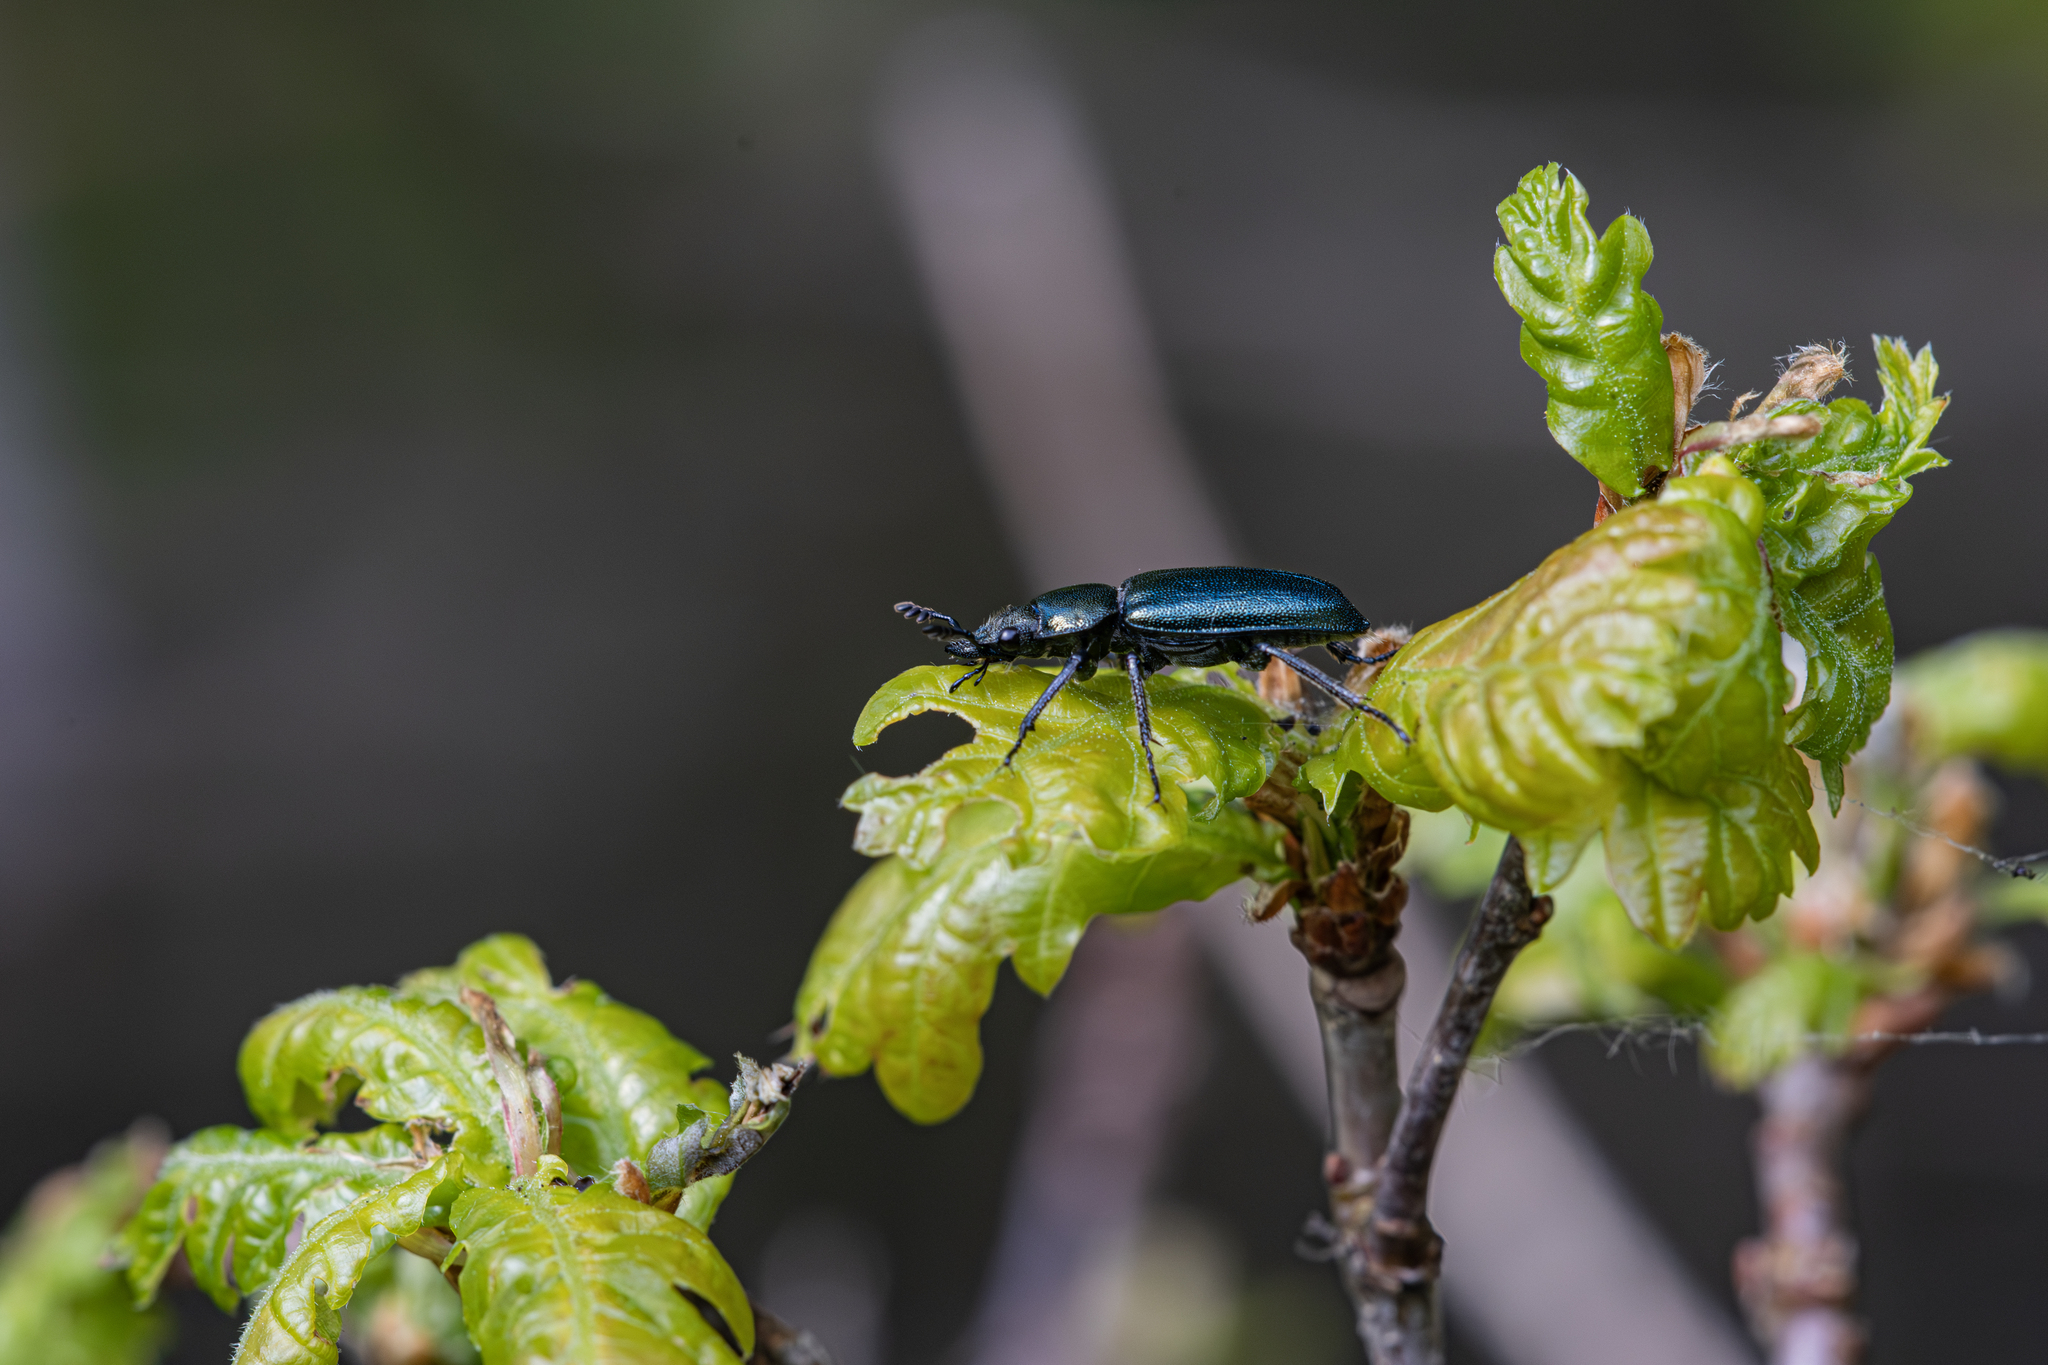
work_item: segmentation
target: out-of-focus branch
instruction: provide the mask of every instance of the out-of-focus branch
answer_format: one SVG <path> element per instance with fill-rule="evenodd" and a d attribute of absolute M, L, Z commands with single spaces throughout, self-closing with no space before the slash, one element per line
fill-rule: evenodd
<path fill-rule="evenodd" d="M 1957 996 L 1992 986 L 2009 968 L 2003 949 L 1976 941 L 1977 915 L 1968 880 L 1977 869 L 1959 846 L 1983 840 L 1995 800 L 1973 762 L 1955 759 L 1934 772 L 1921 791 L 1933 837 L 1915 838 L 1905 849 L 1886 927 L 1864 893 L 1867 863 L 1884 857 L 1887 846 L 1853 806 L 1826 826 L 1823 874 L 1806 883 L 1786 911 L 1789 933 L 1810 947 L 1832 947 L 1858 931 L 1875 938 L 1882 955 L 1920 981 L 1909 989 L 1874 996 L 1861 1003 L 1847 1031 L 1861 1040 L 1834 1054 L 1803 1054 L 1767 1079 L 1758 1091 L 1763 1111 L 1752 1140 L 1764 1232 L 1738 1246 L 1733 1266 L 1736 1287 L 1753 1331 L 1776 1365 L 1854 1365 L 1863 1359 L 1867 1335 L 1855 1312 L 1858 1249 L 1841 1171 L 1853 1129 L 1867 1108 L 1875 1069 L 1911 1035 L 1929 1029 Z"/>
<path fill-rule="evenodd" d="M 785 1322 L 754 1302 L 752 1306 L 755 1323 L 755 1348 L 747 1365 L 832 1365 L 831 1356 L 812 1333 Z"/>
<path fill-rule="evenodd" d="M 1856 1287 L 1856 1243 L 1850 1233 L 1846 1194 L 1839 1172 L 1849 1133 L 1869 1102 L 1869 1069 L 1852 1061 L 1808 1054 L 1770 1077 L 1759 1090 L 1763 1113 L 1754 1136 L 1754 1158 L 1766 1233 L 1739 1246 L 1734 1267 L 1737 1289 L 1756 1333 L 1770 1345 L 1772 1365 L 1854 1365 L 1863 1355 L 1864 1334 L 1851 1309 Z"/>

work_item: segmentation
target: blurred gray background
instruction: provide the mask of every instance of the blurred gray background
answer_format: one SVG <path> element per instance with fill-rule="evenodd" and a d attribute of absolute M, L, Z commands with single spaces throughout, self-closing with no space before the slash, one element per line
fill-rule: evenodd
<path fill-rule="evenodd" d="M 905 771 L 957 737 L 934 718 L 855 755 L 846 736 L 867 693 L 929 650 L 887 607 L 909 597 L 968 615 L 1037 592 L 1007 543 L 876 152 L 877 98 L 894 53 L 944 6 L 896 0 L 247 3 L 243 0 L 6 0 L 0 34 L 0 1092 L 12 1145 L 0 1203 L 143 1111 L 182 1130 L 243 1117 L 232 1061 L 242 1031 L 273 1003 L 327 984 L 390 979 L 498 928 L 533 934 L 561 973 L 594 978 L 715 1056 L 771 1050 L 813 938 L 861 866 L 835 798 L 860 767 Z M 1011 6 L 1059 63 L 1094 136 L 1176 414 L 1202 478 L 1251 560 L 1331 577 L 1376 619 L 1430 622 L 1505 584 L 1589 521 L 1591 484 L 1553 445 L 1490 272 L 1494 205 L 1532 164 L 1562 160 L 1591 186 L 1597 223 L 1632 210 L 1652 229 L 1665 320 L 1724 360 L 1717 403 L 1765 382 L 1792 345 L 1843 337 L 1868 375 L 1871 331 L 1934 341 L 1955 399 L 1939 444 L 1952 458 L 1878 542 L 1902 654 L 1988 624 L 2048 625 L 2039 550 L 2048 479 L 2036 414 L 2048 263 L 2048 19 L 2005 4 L 1259 3 L 1081 0 Z M 743 1274 L 841 1308 L 843 1365 L 960 1360 L 1028 1093 L 1039 1001 L 1006 976 L 987 1024 L 988 1072 L 971 1107 L 936 1130 L 896 1118 L 867 1079 L 818 1085 L 720 1218 L 720 1242 Z M 1888 1066 L 1854 1161 L 1874 1362 L 2035 1360 L 2048 1319 L 2048 1050 L 1913 1049 Z M 1321 1145 L 1231 1003 L 1211 990 L 1194 1088 L 1168 1146 L 1163 1245 L 1198 1246 L 1244 1307 L 1231 1362 L 1354 1360 L 1331 1277 L 1293 1256 Z M 1725 1304 L 1728 1251 L 1755 1224 L 1744 1143 L 1750 1105 L 1716 1092 L 1685 1053 L 1615 1056 L 1582 1039 L 1536 1058 L 1709 1294 Z M 2011 786 L 1999 846 L 2048 848 L 2048 796 Z M 1957 1024 L 2048 1029 L 2042 993 L 1958 1008 Z M 179 1360 L 223 1360 L 234 1324 L 191 1307 Z"/>

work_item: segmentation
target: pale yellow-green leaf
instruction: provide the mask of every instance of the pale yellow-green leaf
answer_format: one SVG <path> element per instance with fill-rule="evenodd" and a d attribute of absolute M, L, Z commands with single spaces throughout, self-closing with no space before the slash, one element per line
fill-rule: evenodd
<path fill-rule="evenodd" d="M 733 1271 L 702 1231 L 680 1218 L 617 1194 L 601 1185 L 579 1192 L 568 1186 L 553 1184 L 540 1187 L 470 1189 L 454 1202 L 452 1228 L 458 1240 L 464 1317 L 487 1365 L 736 1365 L 752 1353 L 755 1330 L 748 1299 Z M 740 1345 L 738 1354 L 681 1290 L 713 1307 Z"/>

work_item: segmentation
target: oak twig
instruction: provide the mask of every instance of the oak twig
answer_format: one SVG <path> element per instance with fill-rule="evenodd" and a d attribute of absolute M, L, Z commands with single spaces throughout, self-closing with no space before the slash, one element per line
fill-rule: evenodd
<path fill-rule="evenodd" d="M 1406 983 L 1406 967 L 1394 944 L 1408 888 L 1394 869 L 1406 847 L 1407 815 L 1368 789 L 1336 841 L 1352 851 L 1326 872 L 1309 854 L 1326 842 L 1313 812 L 1293 803 L 1285 783 L 1271 783 L 1248 804 L 1287 828 L 1297 876 L 1288 889 L 1298 900 L 1293 942 L 1311 964 L 1311 992 L 1321 1027 L 1331 1116 L 1330 1145 L 1323 1164 L 1334 1226 L 1332 1252 L 1354 1306 L 1359 1334 L 1374 1365 L 1441 1365 L 1444 1350 L 1436 1284 L 1441 1247 L 1425 1215 L 1429 1173 L 1451 1101 L 1500 981 L 1517 953 L 1534 939 L 1549 915 L 1549 899 L 1530 895 L 1521 846 L 1511 838 L 1455 968 L 1451 985 L 1403 1101 L 1397 1059 L 1398 1006 Z"/>
<path fill-rule="evenodd" d="M 1457 960 L 1442 1004 L 1410 1078 L 1403 1106 L 1380 1163 L 1373 1211 L 1366 1228 L 1363 1269 L 1374 1285 L 1367 1312 L 1360 1313 L 1369 1352 L 1379 1365 L 1441 1365 L 1443 1351 L 1437 1288 L 1442 1243 L 1427 1219 L 1428 1185 L 1436 1151 L 1455 1095 L 1500 983 L 1517 955 L 1540 934 L 1551 913 L 1550 898 L 1531 894 L 1520 841 L 1510 837 Z"/>

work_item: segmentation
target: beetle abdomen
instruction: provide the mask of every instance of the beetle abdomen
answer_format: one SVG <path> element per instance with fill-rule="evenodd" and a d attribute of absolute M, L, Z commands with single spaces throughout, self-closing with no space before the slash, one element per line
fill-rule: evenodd
<path fill-rule="evenodd" d="M 1237 567 L 1211 567 L 1153 571 L 1135 575 L 1123 584 L 1117 595 L 1126 625 L 1135 631 L 1172 635 L 1314 635 L 1334 638 L 1365 633 L 1370 624 L 1338 589 L 1323 580 L 1284 571 Z"/>
<path fill-rule="evenodd" d="M 1032 600 L 1028 607 L 1036 612 L 1041 623 L 1039 630 L 1040 637 L 1070 634 L 1093 629 L 1118 610 L 1118 590 L 1106 584 L 1088 583 L 1051 590 Z"/>

